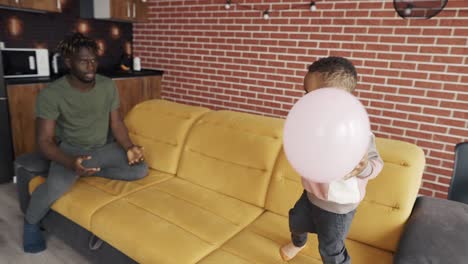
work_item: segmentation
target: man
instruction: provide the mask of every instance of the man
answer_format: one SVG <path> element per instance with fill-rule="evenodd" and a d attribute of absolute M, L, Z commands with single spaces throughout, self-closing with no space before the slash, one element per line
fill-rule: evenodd
<path fill-rule="evenodd" d="M 51 160 L 49 174 L 45 183 L 41 185 L 33 192 L 25 217 L 23 241 L 24 252 L 35 253 L 46 250 L 46 244 L 39 227 L 39 222 L 47 213 L 54 202 L 70 189 L 75 182 L 81 177 L 91 175 L 120 180 L 138 180 L 147 174 L 148 169 L 143 160 L 143 147 L 134 145 L 128 135 L 128 131 L 118 112 L 119 102 L 118 93 L 112 80 L 96 74 L 97 68 L 97 55 L 98 47 L 96 42 L 79 33 L 75 33 L 61 42 L 58 47 L 64 59 L 65 64 L 69 70 L 68 74 L 52 83 L 38 95 L 36 104 L 37 130 L 37 140 L 39 149 L 44 156 Z M 116 142 L 109 142 L 108 137 L 109 127 Z"/>

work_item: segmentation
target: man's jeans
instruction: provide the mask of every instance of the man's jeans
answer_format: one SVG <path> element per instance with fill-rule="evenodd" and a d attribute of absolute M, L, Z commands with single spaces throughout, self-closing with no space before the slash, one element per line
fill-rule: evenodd
<path fill-rule="evenodd" d="M 63 142 L 58 146 L 67 154 L 73 156 L 80 156 L 82 155 L 91 156 L 91 160 L 86 160 L 82 162 L 83 166 L 89 168 L 99 167 L 101 170 L 93 175 L 110 179 L 129 181 L 141 179 L 147 175 L 148 169 L 147 165 L 143 162 L 132 166 L 128 164 L 127 156 L 125 150 L 116 143 L 110 143 L 98 148 L 90 149 L 84 149 L 72 146 Z M 41 185 L 32 193 L 29 205 L 25 217 L 26 221 L 31 224 L 36 224 L 45 216 L 54 202 L 69 190 L 72 186 L 80 177 L 74 171 L 55 162 L 51 162 L 48 176 L 45 183 Z"/>

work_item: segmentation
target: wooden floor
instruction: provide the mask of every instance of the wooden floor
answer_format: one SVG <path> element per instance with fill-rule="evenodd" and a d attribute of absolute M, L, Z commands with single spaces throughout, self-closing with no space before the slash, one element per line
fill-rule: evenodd
<path fill-rule="evenodd" d="M 16 185 L 9 183 L 7 184 L 0 184 L 0 264 L 84 264 L 89 263 L 72 249 L 53 236 L 47 238 L 47 250 L 37 254 L 27 254 L 23 252 L 22 245 L 23 214 L 19 208 L 16 191 Z"/>

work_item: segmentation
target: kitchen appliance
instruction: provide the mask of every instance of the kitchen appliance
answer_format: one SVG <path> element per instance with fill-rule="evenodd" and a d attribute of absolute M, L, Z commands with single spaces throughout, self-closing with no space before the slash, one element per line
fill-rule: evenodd
<path fill-rule="evenodd" d="M 0 179 L 0 183 L 10 182 L 13 177 L 13 152 L 11 132 L 10 125 L 8 107 L 8 103 L 6 91 L 6 87 L 5 82 L 3 76 L 3 70 L 2 63 L 0 63 Z M 2 55 L 0 52 L 0 62 L 2 61 Z"/>
<path fill-rule="evenodd" d="M 138 57 L 134 57 L 133 60 L 133 70 L 136 71 L 141 71 L 141 59 Z"/>
<path fill-rule="evenodd" d="M 52 70 L 51 75 L 59 76 L 63 76 L 67 71 L 63 58 L 60 54 L 61 53 L 54 53 L 51 60 L 51 66 Z"/>
<path fill-rule="evenodd" d="M 15 78 L 42 77 L 50 75 L 48 49 L 31 49 L 9 48 L 1 48 L 3 66 L 4 70 L 4 78 Z"/>

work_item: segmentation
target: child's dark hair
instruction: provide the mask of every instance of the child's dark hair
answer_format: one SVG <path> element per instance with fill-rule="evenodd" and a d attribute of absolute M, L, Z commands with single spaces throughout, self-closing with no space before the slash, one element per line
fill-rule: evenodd
<path fill-rule="evenodd" d="M 69 57 L 78 52 L 82 47 L 87 48 L 96 53 L 98 52 L 98 46 L 96 42 L 92 39 L 87 37 L 80 33 L 75 33 L 72 35 L 67 37 L 59 43 L 57 47 L 57 51 L 64 57 Z"/>
<path fill-rule="evenodd" d="M 354 66 L 348 59 L 341 57 L 336 57 L 332 56 L 330 57 L 322 58 L 316 61 L 311 65 L 309 67 L 309 73 L 319 73 L 322 79 L 323 83 L 329 87 L 337 87 L 344 88 L 350 92 L 354 90 L 357 84 L 357 72 Z"/>

